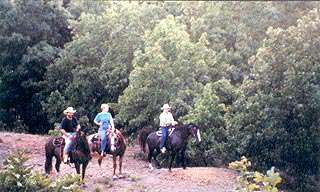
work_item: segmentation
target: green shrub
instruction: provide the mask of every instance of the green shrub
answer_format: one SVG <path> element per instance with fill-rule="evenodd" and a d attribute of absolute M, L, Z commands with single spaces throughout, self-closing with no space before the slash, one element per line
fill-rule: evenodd
<path fill-rule="evenodd" d="M 69 191 L 75 192 L 79 192 L 83 191 L 80 188 L 80 176 L 78 175 L 70 174 L 66 174 L 64 177 L 60 178 L 59 178 L 49 186 L 55 191 L 64 192 L 71 192 Z"/>
<path fill-rule="evenodd" d="M 62 135 L 59 129 L 59 126 L 56 122 L 55 127 L 53 130 L 49 130 L 48 133 L 48 135 L 53 136 L 61 136 Z"/>
<path fill-rule="evenodd" d="M 68 191 L 77 192 L 81 191 L 79 184 L 80 184 L 80 175 L 74 175 L 68 174 L 54 182 L 52 182 L 45 176 L 38 172 L 32 172 L 32 167 L 25 164 L 28 159 L 25 151 L 18 150 L 7 158 L 4 162 L 4 169 L 0 173 L 0 192 L 19 191 L 31 192 L 35 191 L 58 192 Z"/>
<path fill-rule="evenodd" d="M 251 163 L 245 156 L 241 157 L 241 161 L 236 161 L 229 164 L 229 168 L 236 170 L 240 172 L 240 176 L 238 178 L 239 185 L 236 190 L 236 191 L 243 192 L 264 191 L 262 192 L 278 192 L 277 184 L 278 185 L 280 184 L 282 180 L 279 174 L 280 173 L 275 172 L 273 167 L 269 170 L 268 170 L 266 175 L 256 171 L 248 171 L 251 165 Z"/>
<path fill-rule="evenodd" d="M 28 184 L 28 180 L 31 176 L 31 170 L 32 168 L 25 165 L 24 166 L 25 162 L 29 159 L 26 156 L 24 151 L 23 151 L 18 150 L 15 154 L 9 156 L 4 162 L 4 171 L 0 171 L 0 191 L 24 191 L 28 189 L 29 188 Z"/>

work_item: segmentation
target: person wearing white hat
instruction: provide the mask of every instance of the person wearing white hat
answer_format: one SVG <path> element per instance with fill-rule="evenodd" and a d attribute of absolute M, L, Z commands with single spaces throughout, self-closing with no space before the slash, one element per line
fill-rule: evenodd
<path fill-rule="evenodd" d="M 100 148 L 101 152 L 100 158 L 103 158 L 104 152 L 106 151 L 107 147 L 107 132 L 109 129 L 112 133 L 114 130 L 114 122 L 111 113 L 107 112 L 109 111 L 109 105 L 104 103 L 104 104 L 101 105 L 101 108 L 102 112 L 98 113 L 95 118 L 94 121 L 95 124 L 99 126 L 98 134 L 99 134 L 101 140 L 101 144 Z"/>
<path fill-rule="evenodd" d="M 173 126 L 177 124 L 178 123 L 174 120 L 173 116 L 170 111 L 171 107 L 170 108 L 169 104 L 164 104 L 162 108 L 160 108 L 164 111 L 160 114 L 159 118 L 160 120 L 160 126 L 162 133 L 162 135 L 160 145 L 160 149 L 162 153 L 165 153 L 166 151 L 165 145 L 168 129 L 168 127 L 172 125 Z"/>
<path fill-rule="evenodd" d="M 68 154 L 71 150 L 71 147 L 73 142 L 73 138 L 75 135 L 77 133 L 75 132 L 80 130 L 80 125 L 77 120 L 74 116 L 74 113 L 77 111 L 72 107 L 68 107 L 68 108 L 63 111 L 63 112 L 65 116 L 62 121 L 60 125 L 60 130 L 63 135 L 64 139 L 65 137 L 65 142 L 63 158 L 63 162 L 66 163 L 68 162 Z"/>

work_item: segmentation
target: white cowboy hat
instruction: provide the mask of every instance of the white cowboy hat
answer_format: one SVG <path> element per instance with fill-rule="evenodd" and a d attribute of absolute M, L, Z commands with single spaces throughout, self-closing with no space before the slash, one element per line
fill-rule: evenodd
<path fill-rule="evenodd" d="M 171 109 L 172 108 L 168 105 L 170 104 L 164 104 L 162 108 L 161 106 L 161 110 L 167 109 Z"/>
<path fill-rule="evenodd" d="M 62 112 L 65 114 L 70 113 L 74 113 L 77 111 L 73 109 L 75 108 L 71 107 L 69 107 Z"/>

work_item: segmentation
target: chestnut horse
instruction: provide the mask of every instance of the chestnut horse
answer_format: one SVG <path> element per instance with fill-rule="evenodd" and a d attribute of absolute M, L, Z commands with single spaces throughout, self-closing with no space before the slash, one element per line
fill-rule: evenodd
<path fill-rule="evenodd" d="M 104 151 L 108 154 L 111 154 L 113 158 L 113 179 L 119 178 L 116 174 L 117 162 L 116 162 L 118 155 L 119 157 L 119 176 L 121 179 L 122 175 L 122 164 L 123 158 L 126 148 L 126 142 L 124 137 L 120 131 L 116 130 L 115 132 L 111 132 L 107 134 L 107 147 Z M 99 154 L 101 154 L 100 146 L 101 144 L 98 134 L 93 134 L 88 136 L 89 143 L 90 149 L 92 153 L 96 152 Z M 103 157 L 99 157 L 98 162 L 101 167 L 101 165 Z"/>

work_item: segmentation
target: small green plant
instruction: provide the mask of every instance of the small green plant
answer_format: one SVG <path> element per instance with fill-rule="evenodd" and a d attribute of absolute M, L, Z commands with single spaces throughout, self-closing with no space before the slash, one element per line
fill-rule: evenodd
<path fill-rule="evenodd" d="M 98 178 L 97 183 L 100 183 L 104 185 L 108 188 L 114 187 L 113 186 L 113 180 L 111 178 L 107 177 L 104 177 L 99 179 Z"/>
<path fill-rule="evenodd" d="M 12 155 L 9 156 L 4 162 L 4 171 L 0 172 L 0 191 L 22 191 L 27 189 L 28 187 L 28 180 L 31 176 L 31 170 L 32 168 L 24 165 L 25 163 L 28 159 L 24 151 L 19 150 Z"/>
<path fill-rule="evenodd" d="M 129 179 L 134 182 L 136 182 L 140 180 L 141 178 L 135 175 L 129 175 Z"/>
<path fill-rule="evenodd" d="M 56 128 L 52 130 L 49 130 L 48 133 L 49 136 L 61 136 L 62 135 L 57 125 Z"/>
<path fill-rule="evenodd" d="M 139 152 L 134 152 L 132 156 L 134 159 L 143 160 L 147 160 L 147 158 L 145 154 L 141 151 L 137 151 Z"/>
<path fill-rule="evenodd" d="M 70 191 L 75 192 L 79 192 L 83 191 L 80 188 L 80 177 L 79 175 L 71 174 L 67 174 L 61 178 L 59 178 L 54 182 L 51 185 L 52 188 L 56 190 L 54 191 L 65 192 Z"/>
<path fill-rule="evenodd" d="M 94 190 L 94 192 L 102 192 L 101 186 L 97 186 Z"/>
<path fill-rule="evenodd" d="M 2 171 L 0 173 L 0 191 L 6 192 L 13 191 L 35 191 L 58 192 L 70 191 L 75 192 L 81 192 L 80 185 L 79 187 L 80 181 L 80 176 L 76 175 L 67 175 L 63 177 L 63 178 L 51 183 L 49 179 L 45 176 L 38 172 L 32 172 L 32 167 L 24 165 L 28 159 L 25 151 L 18 150 L 7 158 L 4 162 L 4 166 Z"/>
<path fill-rule="evenodd" d="M 236 191 L 241 192 L 252 192 L 256 191 L 271 192 L 277 192 L 279 191 L 277 187 L 277 185 L 281 183 L 281 178 L 279 174 L 280 173 L 275 172 L 273 167 L 269 170 L 268 170 L 266 175 L 256 171 L 252 172 L 247 169 L 251 167 L 251 163 L 246 157 L 242 156 L 240 161 L 236 161 L 229 164 L 229 168 L 240 172 L 240 176 L 238 178 L 239 185 L 236 190 Z"/>
<path fill-rule="evenodd" d="M 124 192 L 145 192 L 147 191 L 147 187 L 145 185 L 137 183 L 137 184 L 132 185 L 122 190 Z"/>
<path fill-rule="evenodd" d="M 30 192 L 32 188 L 33 191 L 49 191 L 50 187 L 50 180 L 44 175 L 39 172 L 34 172 L 27 180 L 27 182 L 29 186 Z"/>

